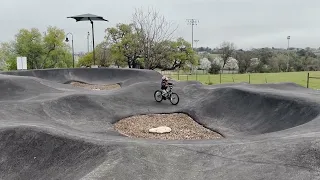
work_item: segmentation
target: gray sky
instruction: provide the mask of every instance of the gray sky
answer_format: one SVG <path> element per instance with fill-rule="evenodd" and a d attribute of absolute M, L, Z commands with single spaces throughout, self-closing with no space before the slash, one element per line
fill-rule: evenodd
<path fill-rule="evenodd" d="M 220 42 L 227 41 L 234 42 L 237 47 L 245 49 L 255 47 L 278 47 L 287 48 L 287 43 L 286 36 L 291 35 L 290 46 L 299 47 L 320 47 L 320 25 L 319 21 L 320 13 L 320 0 L 209 0 L 88 0 L 1 0 L 0 13 L 0 22 L 1 26 L 0 41 L 2 42 L 12 40 L 20 28 L 30 28 L 35 27 L 45 32 L 47 26 L 56 26 L 74 34 L 75 52 L 87 51 L 87 32 L 92 30 L 89 22 L 75 22 L 75 20 L 65 18 L 68 16 L 90 13 L 102 16 L 111 22 L 95 22 L 95 45 L 103 40 L 105 28 L 114 26 L 118 23 L 129 23 L 135 8 L 146 8 L 151 7 L 156 9 L 169 20 L 180 26 L 176 32 L 176 36 L 181 36 L 191 42 L 191 26 L 187 26 L 186 19 L 190 18 L 194 18 L 200 21 L 194 30 L 194 39 L 199 39 L 197 46 L 207 46 L 213 48 L 219 46 Z"/>

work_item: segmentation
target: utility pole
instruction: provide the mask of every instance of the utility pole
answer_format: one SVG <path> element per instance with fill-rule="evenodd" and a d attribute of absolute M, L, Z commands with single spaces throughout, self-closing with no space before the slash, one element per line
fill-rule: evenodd
<path fill-rule="evenodd" d="M 196 26 L 198 22 L 199 24 L 199 20 L 195 19 L 187 19 L 188 25 L 191 25 L 192 29 L 192 42 L 191 40 L 192 46 L 192 50 L 193 48 L 193 42 L 194 42 L 193 38 L 194 34 L 193 36 L 194 31 L 193 33 L 194 29 L 193 31 L 194 27 L 195 24 Z"/>
<path fill-rule="evenodd" d="M 289 42 L 291 37 L 289 36 L 287 36 L 288 44 L 287 50 L 289 50 Z"/>

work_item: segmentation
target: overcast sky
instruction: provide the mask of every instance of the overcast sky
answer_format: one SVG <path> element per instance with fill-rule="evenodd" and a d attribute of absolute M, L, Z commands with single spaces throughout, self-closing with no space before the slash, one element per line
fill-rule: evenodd
<path fill-rule="evenodd" d="M 95 45 L 103 40 L 105 28 L 114 26 L 118 23 L 130 23 L 135 8 L 146 8 L 150 7 L 155 8 L 170 21 L 179 26 L 175 36 L 181 36 L 191 42 L 191 26 L 187 26 L 186 19 L 193 18 L 198 19 L 199 23 L 194 29 L 194 38 L 199 40 L 197 46 L 207 46 L 213 48 L 218 46 L 222 41 L 233 41 L 238 48 L 267 47 L 287 47 L 287 36 L 291 35 L 290 46 L 297 47 L 320 47 L 320 0 L 205 0 L 64 0 L 0 0 L 0 22 L 1 26 L 0 41 L 2 42 L 12 40 L 20 28 L 30 28 L 35 27 L 45 32 L 47 26 L 56 26 L 74 34 L 75 52 L 87 51 L 87 32 L 92 30 L 89 22 L 75 22 L 75 20 L 65 18 L 68 16 L 90 13 L 102 16 L 111 22 L 95 22 Z"/>

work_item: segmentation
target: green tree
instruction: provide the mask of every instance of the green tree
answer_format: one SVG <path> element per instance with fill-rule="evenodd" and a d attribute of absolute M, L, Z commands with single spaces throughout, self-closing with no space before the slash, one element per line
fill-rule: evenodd
<path fill-rule="evenodd" d="M 25 29 L 20 29 L 18 33 L 15 35 L 16 41 L 11 44 L 14 53 L 12 53 L 11 58 L 7 58 L 6 62 L 8 70 L 12 70 L 16 69 L 16 56 L 23 56 L 27 57 L 27 61 L 28 69 L 41 69 L 45 68 L 68 67 L 72 67 L 72 56 L 70 52 L 70 47 L 64 43 L 65 35 L 64 31 L 56 27 L 49 26 L 44 36 L 40 32 L 37 28 Z"/>
<path fill-rule="evenodd" d="M 85 56 L 80 57 L 76 66 L 79 67 L 85 66 L 87 67 L 91 67 L 89 66 L 93 65 L 93 52 L 90 52 L 84 55 Z"/>
<path fill-rule="evenodd" d="M 252 59 L 255 58 L 255 54 L 251 51 L 247 51 L 239 50 L 240 51 L 236 51 L 234 56 L 238 63 L 239 71 L 239 73 L 247 73 L 249 69 L 252 65 Z"/>
<path fill-rule="evenodd" d="M 14 46 L 15 46 L 15 42 L 13 41 L 9 41 L 11 42 L 5 42 L 0 44 L 0 56 L 1 66 L 0 68 L 3 70 L 15 70 L 16 68 L 16 54 Z"/>
<path fill-rule="evenodd" d="M 140 57 L 141 51 L 140 45 L 138 40 L 138 36 L 134 31 L 132 24 L 126 25 L 128 24 L 117 24 L 117 26 L 112 28 L 109 28 L 105 31 L 107 31 L 107 40 L 112 44 L 111 47 L 111 52 L 116 55 L 112 56 L 119 62 L 119 61 L 123 61 L 125 59 L 129 68 L 136 68 L 138 64 L 137 63 L 137 59 Z M 119 64 L 123 64 L 121 63 L 116 63 Z"/>
<path fill-rule="evenodd" d="M 70 47 L 66 44 L 64 43 L 65 37 L 65 33 L 63 30 L 56 27 L 48 26 L 46 34 L 43 39 L 43 55 L 42 62 L 38 62 L 40 63 L 40 68 L 45 68 L 64 67 L 72 67 L 72 55 L 70 52 Z"/>
<path fill-rule="evenodd" d="M 39 68 L 40 66 L 40 62 L 41 62 L 44 51 L 42 39 L 42 35 L 38 29 L 34 28 L 33 27 L 30 31 L 27 29 L 20 29 L 18 33 L 16 35 L 15 50 L 17 55 L 19 56 L 23 56 L 27 57 L 28 65 L 28 69 Z"/>
<path fill-rule="evenodd" d="M 100 65 L 104 67 L 109 67 L 114 61 L 112 56 L 111 49 L 109 46 L 109 43 L 106 41 L 103 42 L 99 44 L 95 47 L 96 52 L 96 58 L 99 64 Z"/>
<path fill-rule="evenodd" d="M 286 72 L 289 67 L 288 68 L 289 64 L 289 58 L 287 54 L 279 53 L 275 54 L 273 57 L 272 56 L 269 60 L 268 64 L 271 72 Z"/>
<path fill-rule="evenodd" d="M 297 54 L 300 58 L 302 63 L 303 69 L 303 70 L 307 71 L 308 70 L 312 70 L 312 68 L 310 69 L 312 62 L 315 62 L 315 60 L 314 60 L 317 56 L 312 52 L 310 48 L 304 48 L 306 49 L 302 49 L 298 51 L 297 50 Z"/>
<path fill-rule="evenodd" d="M 196 67 L 199 63 L 199 60 L 196 55 L 189 42 L 185 41 L 183 38 L 179 38 L 175 41 L 166 41 L 168 48 L 166 51 L 163 51 L 164 55 L 164 57 L 160 63 L 162 64 L 160 64 L 164 71 L 165 70 L 173 70 L 179 68 L 184 68 L 187 66 L 192 66 L 196 65 Z"/>

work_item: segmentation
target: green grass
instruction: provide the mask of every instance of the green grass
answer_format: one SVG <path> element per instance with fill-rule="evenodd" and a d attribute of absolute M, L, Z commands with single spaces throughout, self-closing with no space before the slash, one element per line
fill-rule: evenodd
<path fill-rule="evenodd" d="M 254 73 L 250 74 L 250 84 L 276 83 L 287 82 L 292 82 L 301 85 L 305 87 L 307 86 L 307 72 L 286 72 L 282 73 Z M 175 72 L 174 74 L 167 75 L 176 80 L 184 81 L 188 80 L 189 81 L 194 80 L 199 81 L 204 84 L 220 84 L 220 75 L 199 74 L 197 75 L 188 75 L 184 73 L 179 75 Z M 222 83 L 232 83 L 249 82 L 249 74 L 222 74 L 221 79 Z M 320 89 L 320 79 L 309 79 L 309 88 Z M 320 71 L 310 71 L 310 77 L 320 77 Z"/>

